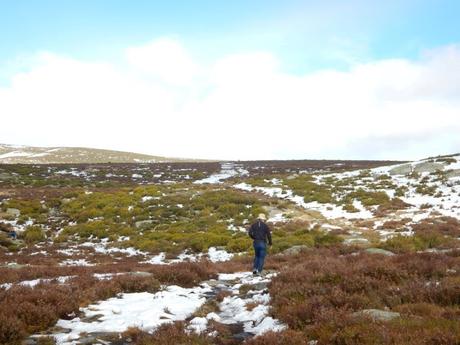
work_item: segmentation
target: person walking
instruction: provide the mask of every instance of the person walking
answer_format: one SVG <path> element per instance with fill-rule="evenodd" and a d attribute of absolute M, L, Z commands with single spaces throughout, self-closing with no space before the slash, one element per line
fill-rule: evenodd
<path fill-rule="evenodd" d="M 253 274 L 256 275 L 261 273 L 263 269 L 265 257 L 267 252 L 267 242 L 271 247 L 272 241 L 271 233 L 270 229 L 266 223 L 266 217 L 264 213 L 259 214 L 256 222 L 252 224 L 249 230 L 249 235 L 253 240 L 253 245 L 255 253 L 253 267 Z"/>

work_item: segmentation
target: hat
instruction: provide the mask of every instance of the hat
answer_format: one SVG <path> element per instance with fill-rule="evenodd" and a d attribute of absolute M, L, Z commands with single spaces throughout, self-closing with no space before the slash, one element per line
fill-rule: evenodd
<path fill-rule="evenodd" d="M 262 220 L 266 220 L 267 219 L 265 214 L 264 213 L 260 213 L 258 216 L 258 219 Z"/>

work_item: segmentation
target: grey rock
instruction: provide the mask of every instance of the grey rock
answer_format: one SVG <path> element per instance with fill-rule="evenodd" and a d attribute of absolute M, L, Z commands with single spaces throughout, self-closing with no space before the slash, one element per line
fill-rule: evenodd
<path fill-rule="evenodd" d="M 152 220 L 142 220 L 144 221 L 139 221 L 135 222 L 135 227 L 138 228 L 146 228 L 150 227 L 151 223 L 152 225 L 154 221 Z"/>
<path fill-rule="evenodd" d="M 18 217 L 19 217 L 21 213 L 19 209 L 13 208 L 7 208 L 6 213 L 11 216 Z"/>
<path fill-rule="evenodd" d="M 252 289 L 255 290 L 259 291 L 267 289 L 268 285 L 268 283 L 264 282 L 260 282 L 258 283 L 257 283 L 253 285 L 252 284 Z"/>
<path fill-rule="evenodd" d="M 13 176 L 7 173 L 0 173 L 0 181 L 4 181 L 13 179 Z"/>
<path fill-rule="evenodd" d="M 366 309 L 353 313 L 353 316 L 361 317 L 362 316 L 368 316 L 372 318 L 373 320 L 378 321 L 389 321 L 400 317 L 400 313 L 376 309 Z"/>
<path fill-rule="evenodd" d="M 81 322 L 90 323 L 95 322 L 99 322 L 99 319 L 105 315 L 102 314 L 97 314 L 89 317 L 85 317 L 81 319 Z"/>
<path fill-rule="evenodd" d="M 407 175 L 411 173 L 412 171 L 412 166 L 409 164 L 404 164 L 397 166 L 388 171 L 390 175 Z"/>
<path fill-rule="evenodd" d="M 206 284 L 213 288 L 217 287 L 221 285 L 225 285 L 225 286 L 229 285 L 228 282 L 224 281 L 214 280 L 208 280 L 201 283 L 204 285 Z"/>
<path fill-rule="evenodd" d="M 93 335 L 89 335 L 78 339 L 77 342 L 78 340 L 77 344 L 82 345 L 86 345 L 95 344 L 97 341 L 96 337 L 92 336 Z"/>
<path fill-rule="evenodd" d="M 300 175 L 296 174 L 292 174 L 292 175 L 287 176 L 286 180 L 287 178 L 287 180 L 291 180 L 296 178 Z"/>
<path fill-rule="evenodd" d="M 50 208 L 49 210 L 49 214 L 51 217 L 55 217 L 59 216 L 60 213 L 58 209 L 54 208 Z"/>
<path fill-rule="evenodd" d="M 446 178 L 451 178 L 460 177 L 460 169 L 454 169 L 456 170 L 451 170 L 447 172 L 446 176 L 448 177 Z"/>
<path fill-rule="evenodd" d="M 129 275 L 137 277 L 149 277 L 153 276 L 153 273 L 141 271 L 137 271 L 139 272 L 129 272 Z"/>
<path fill-rule="evenodd" d="M 71 332 L 72 330 L 68 328 L 64 328 L 59 326 L 55 326 L 53 327 L 46 332 L 50 334 L 62 333 L 67 334 Z"/>
<path fill-rule="evenodd" d="M 21 342 L 21 345 L 35 345 L 37 344 L 37 340 L 38 339 L 34 338 L 31 337 L 26 339 Z"/>
<path fill-rule="evenodd" d="M 370 254 L 379 254 L 387 256 L 393 256 L 396 254 L 390 251 L 379 248 L 368 248 L 364 251 Z"/>
<path fill-rule="evenodd" d="M 0 267 L 12 269 L 21 269 L 27 267 L 28 267 L 28 265 L 24 265 L 15 263 L 10 263 L 8 264 L 0 265 Z"/>
<path fill-rule="evenodd" d="M 291 247 L 283 251 L 282 253 L 286 255 L 296 255 L 302 252 L 310 249 L 311 248 L 305 245 L 297 245 L 292 247 Z"/>
<path fill-rule="evenodd" d="M 432 173 L 438 171 L 443 171 L 444 169 L 444 165 L 441 163 L 423 162 L 418 164 L 417 164 L 414 169 L 415 172 L 420 173 Z"/>

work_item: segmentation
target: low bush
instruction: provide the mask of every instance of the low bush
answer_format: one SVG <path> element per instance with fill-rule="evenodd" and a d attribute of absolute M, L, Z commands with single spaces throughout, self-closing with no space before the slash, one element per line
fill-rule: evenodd
<path fill-rule="evenodd" d="M 31 244 L 40 242 L 45 240 L 47 238 L 46 237 L 42 228 L 38 226 L 31 226 L 27 227 L 23 234 L 21 236 L 27 244 Z"/>

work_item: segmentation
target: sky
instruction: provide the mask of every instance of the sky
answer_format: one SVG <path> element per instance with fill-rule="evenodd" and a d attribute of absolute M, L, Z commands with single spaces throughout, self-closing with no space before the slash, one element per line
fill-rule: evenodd
<path fill-rule="evenodd" d="M 460 1 L 451 0 L 366 1 L 362 0 L 286 1 L 262 0 L 207 1 L 87 0 L 0 0 L 0 143 L 39 146 L 71 146 L 113 149 L 173 157 L 243 160 L 250 159 L 392 159 L 411 160 L 436 155 L 460 152 L 460 23 L 456 15 L 460 12 Z"/>

